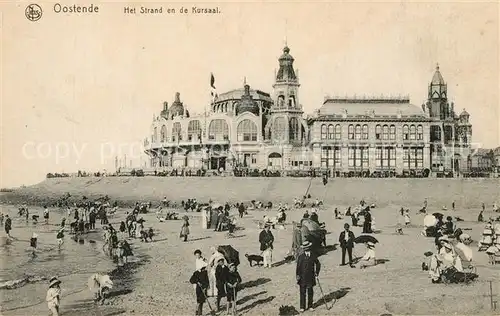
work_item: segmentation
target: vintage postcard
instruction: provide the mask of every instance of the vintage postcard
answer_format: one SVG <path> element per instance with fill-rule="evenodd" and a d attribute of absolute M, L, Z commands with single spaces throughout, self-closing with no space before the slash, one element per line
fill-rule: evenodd
<path fill-rule="evenodd" d="M 0 314 L 5 315 L 301 315 L 491 315 L 500 313 L 500 115 L 499 1 L 296 1 L 272 2 L 244 1 L 60 1 L 3 1 L 0 5 L 0 165 Z"/>

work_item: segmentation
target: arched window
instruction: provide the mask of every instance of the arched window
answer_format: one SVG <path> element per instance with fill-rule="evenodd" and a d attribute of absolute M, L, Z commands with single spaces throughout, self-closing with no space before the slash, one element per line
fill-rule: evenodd
<path fill-rule="evenodd" d="M 383 140 L 388 140 L 389 138 L 389 126 L 387 125 L 383 125 Z"/>
<path fill-rule="evenodd" d="M 340 140 L 342 135 L 341 126 L 342 125 L 338 124 L 335 127 L 335 138 L 336 140 Z"/>
<path fill-rule="evenodd" d="M 180 122 L 176 122 L 173 124 L 172 135 L 172 141 L 178 141 L 182 140 L 182 133 L 181 124 Z"/>
<path fill-rule="evenodd" d="M 415 140 L 416 138 L 416 129 L 415 125 L 410 125 L 410 140 Z"/>
<path fill-rule="evenodd" d="M 354 139 L 354 124 L 353 126 L 352 124 L 348 126 L 348 139 Z"/>
<path fill-rule="evenodd" d="M 409 129 L 408 125 L 403 125 L 403 140 L 409 140 Z"/>
<path fill-rule="evenodd" d="M 327 126 L 326 124 L 322 124 L 321 127 L 321 140 L 326 140 L 327 138 Z"/>
<path fill-rule="evenodd" d="M 201 136 L 201 125 L 199 120 L 192 120 L 194 121 L 190 121 L 188 125 L 188 140 L 198 139 L 199 140 Z"/>
<path fill-rule="evenodd" d="M 299 124 L 298 119 L 294 117 L 293 116 L 290 120 L 290 124 L 289 129 L 290 127 L 289 134 L 289 138 L 291 141 L 296 140 L 296 141 L 301 140 L 301 133 L 300 135 L 301 130 Z"/>
<path fill-rule="evenodd" d="M 335 133 L 334 127 L 331 123 L 329 126 L 328 124 L 328 139 L 334 139 L 334 131 Z"/>
<path fill-rule="evenodd" d="M 166 142 L 167 140 L 167 129 L 165 125 L 162 125 L 161 130 L 161 142 Z"/>
<path fill-rule="evenodd" d="M 418 125 L 417 128 L 417 139 L 419 140 L 423 140 L 423 127 L 422 125 Z"/>
<path fill-rule="evenodd" d="M 237 141 L 241 142 L 244 141 L 257 141 L 257 125 L 249 119 L 245 119 L 238 124 L 237 129 Z"/>
<path fill-rule="evenodd" d="M 215 119 L 210 122 L 209 127 L 208 139 L 211 140 L 215 140 L 219 141 L 224 140 L 228 140 L 229 138 L 229 130 L 228 125 L 226 121 L 222 119 Z"/>
<path fill-rule="evenodd" d="M 381 125 L 376 125 L 375 130 L 375 139 L 377 140 L 381 140 L 382 138 L 382 129 Z"/>
<path fill-rule="evenodd" d="M 396 126 L 394 125 L 390 125 L 390 140 L 395 140 L 396 138 Z"/>
<path fill-rule="evenodd" d="M 289 98 L 288 105 L 289 107 L 294 108 L 295 108 L 296 104 L 295 100 L 295 96 L 293 95 L 292 94 Z"/>
<path fill-rule="evenodd" d="M 287 123 L 286 119 L 282 117 L 279 117 L 274 120 L 273 129 L 273 136 L 274 140 L 278 141 L 285 140 Z"/>
<path fill-rule="evenodd" d="M 362 126 L 362 139 L 367 140 L 368 138 L 368 124 L 367 126 L 366 124 Z"/>
<path fill-rule="evenodd" d="M 356 125 L 355 128 L 355 138 L 356 140 L 360 140 L 361 138 L 361 125 Z"/>
<path fill-rule="evenodd" d="M 278 108 L 284 108 L 285 99 L 284 95 L 279 95 L 278 98 Z"/>
<path fill-rule="evenodd" d="M 152 142 L 155 143 L 156 143 L 158 138 L 158 134 L 157 127 L 154 127 L 153 134 L 153 138 Z"/>

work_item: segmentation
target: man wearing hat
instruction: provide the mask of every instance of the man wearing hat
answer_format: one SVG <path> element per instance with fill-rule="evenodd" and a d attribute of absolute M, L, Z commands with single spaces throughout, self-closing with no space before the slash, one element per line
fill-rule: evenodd
<path fill-rule="evenodd" d="M 266 222 L 264 230 L 262 230 L 259 236 L 260 248 L 260 249 L 263 253 L 262 252 L 263 260 L 263 266 L 266 267 L 271 268 L 272 264 L 272 253 L 273 247 L 274 237 L 271 231 L 270 230 L 271 224 Z"/>
<path fill-rule="evenodd" d="M 318 224 L 319 224 L 319 218 L 317 212 L 315 208 L 314 207 L 311 211 L 310 219 Z"/>
<path fill-rule="evenodd" d="M 297 259 L 296 272 L 296 279 L 299 286 L 300 292 L 300 312 L 305 311 L 306 307 L 306 291 L 307 293 L 307 309 L 313 311 L 312 304 L 313 306 L 313 294 L 314 296 L 313 288 L 316 284 L 316 278 L 319 274 L 321 267 L 321 265 L 317 257 L 311 251 L 312 243 L 308 241 L 303 241 L 302 248 L 303 252 L 299 255 Z"/>
<path fill-rule="evenodd" d="M 346 252 L 347 252 L 349 259 L 349 260 L 348 264 L 352 267 L 354 267 L 352 263 L 353 262 L 352 255 L 352 250 L 354 246 L 354 242 L 355 236 L 353 232 L 349 229 L 350 227 L 348 223 L 344 223 L 344 228 L 345 230 L 341 232 L 339 237 L 339 241 L 342 251 L 342 261 L 341 266 L 345 266 L 345 260 Z"/>
<path fill-rule="evenodd" d="M 52 316 L 59 316 L 59 312 L 60 300 L 61 290 L 59 286 L 61 282 L 57 277 L 54 277 L 50 279 L 49 284 L 49 288 L 47 292 L 46 299 L 48 306 L 49 311 L 51 312 Z"/>

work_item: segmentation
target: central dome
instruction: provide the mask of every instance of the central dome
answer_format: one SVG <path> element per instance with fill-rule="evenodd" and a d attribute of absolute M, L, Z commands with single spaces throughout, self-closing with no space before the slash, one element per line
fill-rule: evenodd
<path fill-rule="evenodd" d="M 249 112 L 254 114 L 258 116 L 260 111 L 259 107 L 257 103 L 253 98 L 250 93 L 250 88 L 248 84 L 244 84 L 244 93 L 241 98 L 241 100 L 236 109 L 236 115 L 239 115 L 245 112 Z"/>
<path fill-rule="evenodd" d="M 169 116 L 173 117 L 177 116 L 184 115 L 184 108 L 183 104 L 180 100 L 180 93 L 178 92 L 176 92 L 175 97 L 175 99 L 172 105 L 169 110 Z"/>

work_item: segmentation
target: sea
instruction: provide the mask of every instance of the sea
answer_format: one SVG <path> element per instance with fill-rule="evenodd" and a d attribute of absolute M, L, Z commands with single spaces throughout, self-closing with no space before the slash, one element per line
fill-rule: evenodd
<path fill-rule="evenodd" d="M 0 306 L 2 315 L 17 315 L 40 314 L 39 311 L 46 310 L 45 296 L 50 278 L 56 276 L 62 281 L 61 286 L 63 296 L 66 304 L 71 304 L 72 301 L 81 305 L 82 298 L 91 301 L 92 296 L 86 285 L 90 275 L 97 272 L 108 273 L 116 268 L 116 264 L 103 252 L 102 230 L 85 234 L 77 240 L 73 240 L 73 235 L 69 235 L 69 220 L 66 221 L 66 229 L 63 244 L 59 250 L 56 237 L 62 217 L 68 215 L 61 209 L 50 209 L 49 225 L 44 222 L 42 208 L 30 208 L 29 220 L 19 216 L 17 207 L 3 205 L 0 210 L 4 215 L 9 214 L 12 220 L 11 238 L 7 238 L 5 231 L 0 234 Z M 30 248 L 30 239 L 34 233 L 38 235 L 36 249 Z M 38 223 L 34 223 L 30 217 L 35 214 L 39 215 Z"/>

